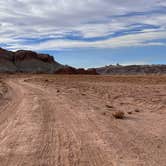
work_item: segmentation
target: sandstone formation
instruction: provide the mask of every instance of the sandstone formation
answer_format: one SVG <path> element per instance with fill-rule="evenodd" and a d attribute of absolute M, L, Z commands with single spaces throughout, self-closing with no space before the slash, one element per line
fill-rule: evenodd
<path fill-rule="evenodd" d="M 1 48 L 0 49 L 0 72 L 11 72 L 9 73 L 14 72 L 18 71 L 17 70 L 17 68 L 15 64 L 14 63 L 14 56 L 13 52 L 8 51 Z"/>

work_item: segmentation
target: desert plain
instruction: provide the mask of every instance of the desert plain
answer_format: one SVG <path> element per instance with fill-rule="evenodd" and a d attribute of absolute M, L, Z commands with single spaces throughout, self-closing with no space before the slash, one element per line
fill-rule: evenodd
<path fill-rule="evenodd" d="M 0 76 L 0 166 L 166 166 L 166 76 L 162 75 L 114 76 L 99 76 L 77 75 L 47 75 L 17 74 L 9 75 L 5 74 Z M 119 112 L 123 112 L 125 116 L 120 119 L 113 116 Z"/>

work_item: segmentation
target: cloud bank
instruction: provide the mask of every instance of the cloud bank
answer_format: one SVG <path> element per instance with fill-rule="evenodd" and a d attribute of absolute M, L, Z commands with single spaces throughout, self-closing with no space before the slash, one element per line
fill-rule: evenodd
<path fill-rule="evenodd" d="M 76 0 L 13 0 L 0 0 L 0 46 L 2 46 L 12 50 L 19 49 L 46 50 L 50 50 L 78 48 L 114 48 L 134 46 L 166 46 L 166 4 L 165 0 L 141 0 L 137 1 L 129 0 Z"/>

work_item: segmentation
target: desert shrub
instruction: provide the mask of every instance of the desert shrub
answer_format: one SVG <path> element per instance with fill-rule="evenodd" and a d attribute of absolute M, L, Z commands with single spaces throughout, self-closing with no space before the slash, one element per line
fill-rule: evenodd
<path fill-rule="evenodd" d="M 113 117 L 115 117 L 117 119 L 124 119 L 125 115 L 123 111 L 118 111 L 114 113 L 113 112 Z"/>

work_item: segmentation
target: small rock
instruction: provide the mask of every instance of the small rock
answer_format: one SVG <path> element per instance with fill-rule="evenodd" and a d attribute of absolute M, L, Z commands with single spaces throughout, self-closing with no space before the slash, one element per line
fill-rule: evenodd
<path fill-rule="evenodd" d="M 106 105 L 107 108 L 112 108 L 114 107 L 110 105 Z"/>
<path fill-rule="evenodd" d="M 117 119 L 124 119 L 125 117 L 125 113 L 122 111 L 118 111 L 112 114 L 114 118 L 115 117 Z"/>
<path fill-rule="evenodd" d="M 103 112 L 102 115 L 106 115 L 106 112 Z"/>
<path fill-rule="evenodd" d="M 135 112 L 140 112 L 140 110 L 136 109 L 135 108 Z"/>

